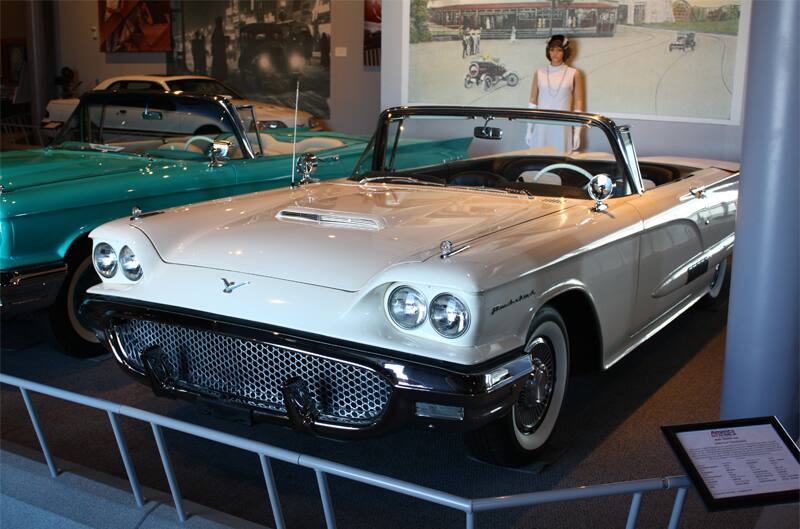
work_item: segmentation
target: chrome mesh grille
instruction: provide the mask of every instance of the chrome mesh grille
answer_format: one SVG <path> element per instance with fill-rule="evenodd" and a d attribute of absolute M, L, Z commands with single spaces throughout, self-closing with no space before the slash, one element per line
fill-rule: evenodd
<path fill-rule="evenodd" d="M 160 346 L 173 384 L 178 387 L 285 414 L 281 385 L 290 377 L 299 376 L 307 383 L 310 395 L 324 421 L 360 426 L 374 423 L 386 407 L 390 398 L 391 388 L 384 377 L 368 368 L 262 342 L 244 339 L 229 335 L 147 320 L 128 320 L 114 326 L 125 356 L 132 365 L 143 370 L 142 353 L 155 346 Z"/>

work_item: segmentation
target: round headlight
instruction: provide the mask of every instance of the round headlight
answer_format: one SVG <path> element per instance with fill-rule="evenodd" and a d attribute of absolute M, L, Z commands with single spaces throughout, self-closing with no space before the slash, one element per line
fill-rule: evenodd
<path fill-rule="evenodd" d="M 431 304 L 430 315 L 431 323 L 436 331 L 443 336 L 447 338 L 455 338 L 464 334 L 469 327 L 470 315 L 466 305 L 460 300 L 454 296 L 449 294 L 442 294 L 433 299 Z"/>
<path fill-rule="evenodd" d="M 103 277 L 110 278 L 115 275 L 117 268 L 117 255 L 113 248 L 108 243 L 100 243 L 94 248 L 93 257 L 94 265 L 97 272 Z"/>
<path fill-rule="evenodd" d="M 124 246 L 120 253 L 120 266 L 125 277 L 132 281 L 136 281 L 140 279 L 143 274 L 141 266 L 135 254 L 128 246 Z"/>
<path fill-rule="evenodd" d="M 388 312 L 393 321 L 399 326 L 404 329 L 413 329 L 424 323 L 427 313 L 427 304 L 423 295 L 412 288 L 406 286 L 402 286 L 395 289 L 390 295 L 388 301 Z"/>

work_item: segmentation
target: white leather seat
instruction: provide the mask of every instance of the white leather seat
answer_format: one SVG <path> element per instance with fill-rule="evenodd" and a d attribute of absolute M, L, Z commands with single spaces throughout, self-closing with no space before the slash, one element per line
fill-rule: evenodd
<path fill-rule="evenodd" d="M 529 170 L 521 172 L 518 178 L 525 182 L 530 183 L 536 182 L 537 183 L 552 185 L 563 185 L 560 176 L 554 173 L 546 172 L 545 174 L 535 170 Z"/>

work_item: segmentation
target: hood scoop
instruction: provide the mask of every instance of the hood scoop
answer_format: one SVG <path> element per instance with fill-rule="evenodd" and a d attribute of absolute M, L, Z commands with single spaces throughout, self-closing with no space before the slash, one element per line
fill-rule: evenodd
<path fill-rule="evenodd" d="M 331 212 L 331 211 L 300 207 L 282 209 L 276 216 L 277 220 L 282 221 L 315 224 L 321 227 L 351 229 L 370 231 L 378 231 L 382 230 L 386 227 L 386 223 L 382 217 L 360 214 L 344 212 Z"/>

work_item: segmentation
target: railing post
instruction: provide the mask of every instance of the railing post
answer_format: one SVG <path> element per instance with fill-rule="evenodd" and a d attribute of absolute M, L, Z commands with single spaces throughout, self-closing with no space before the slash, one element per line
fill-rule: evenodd
<path fill-rule="evenodd" d="M 683 504 L 687 493 L 687 488 L 679 488 L 677 492 L 673 507 L 672 513 L 670 519 L 668 529 L 677 529 L 677 528 L 682 511 Z"/>
<path fill-rule="evenodd" d="M 466 512 L 466 529 L 474 529 L 475 527 L 475 513 L 471 512 Z"/>
<path fill-rule="evenodd" d="M 285 527 L 276 486 L 270 460 L 263 454 L 259 453 L 258 455 L 260 460 L 265 481 L 276 527 L 276 529 L 285 529 Z"/>
<path fill-rule="evenodd" d="M 152 428 L 158 449 L 172 495 L 175 506 L 179 519 L 183 524 L 186 520 L 186 516 L 183 509 L 181 496 L 177 481 L 173 471 L 160 426 L 150 422 Z"/>
<path fill-rule="evenodd" d="M 634 529 L 636 525 L 640 506 L 642 497 L 642 492 L 638 492 L 633 495 L 626 525 L 626 529 Z"/>
<path fill-rule="evenodd" d="M 136 503 L 138 507 L 144 507 L 144 502 L 133 464 L 131 460 L 115 414 L 108 410 L 107 412 L 116 440 L 131 487 Z"/>
<path fill-rule="evenodd" d="M 42 431 L 36 413 L 29 396 L 28 392 L 25 388 L 19 387 L 26 407 L 33 425 L 34 430 L 39 442 L 45 459 L 52 479 L 58 477 L 58 472 L 49 450 L 49 449 Z"/>
<path fill-rule="evenodd" d="M 326 525 L 328 529 L 336 529 L 336 525 L 335 520 L 332 503 L 325 473 L 320 470 L 316 469 L 315 470 L 323 506 L 324 513 L 326 521 Z"/>

